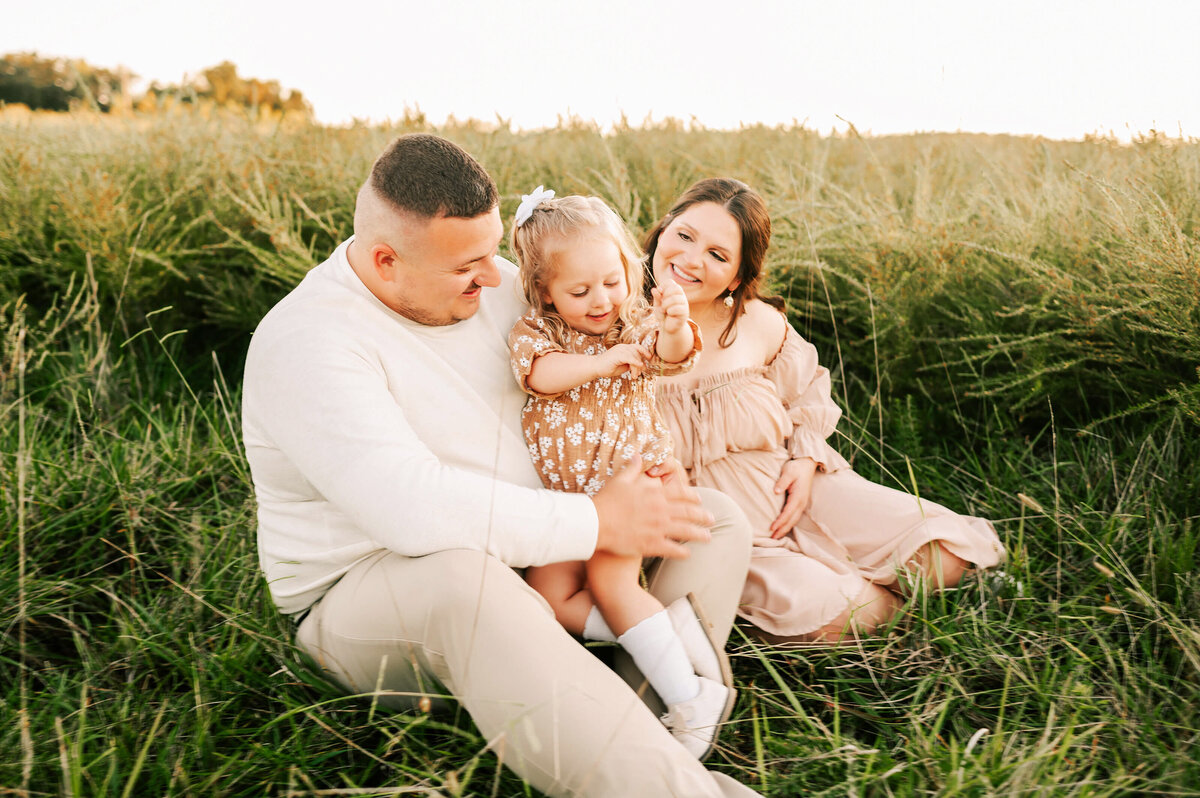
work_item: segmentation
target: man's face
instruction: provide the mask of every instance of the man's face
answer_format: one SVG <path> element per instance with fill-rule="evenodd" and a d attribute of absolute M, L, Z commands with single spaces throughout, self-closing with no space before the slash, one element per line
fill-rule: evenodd
<path fill-rule="evenodd" d="M 418 323 L 433 326 L 453 324 L 471 317 L 478 309 L 483 288 L 500 285 L 500 275 L 495 259 L 503 228 L 498 207 L 474 218 L 437 217 L 412 224 L 406 232 L 402 247 L 397 250 L 396 266 L 387 287 L 388 297 L 381 297 L 393 310 Z"/>

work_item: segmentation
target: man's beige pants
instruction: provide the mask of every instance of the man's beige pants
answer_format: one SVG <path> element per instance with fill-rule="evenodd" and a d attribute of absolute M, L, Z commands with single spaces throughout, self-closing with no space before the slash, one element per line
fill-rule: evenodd
<path fill-rule="evenodd" d="M 380 705 L 411 710 L 426 695 L 436 707 L 448 693 L 465 707 L 499 759 L 536 788 L 550 796 L 679 797 L 754 795 L 753 791 L 725 775 L 708 771 L 683 749 L 629 686 L 560 626 L 547 603 L 510 568 L 494 558 L 475 551 L 451 550 L 413 559 L 382 550 L 355 565 L 315 605 L 299 627 L 296 642 L 348 691 L 376 696 Z M 657 562 L 649 573 L 649 590 L 665 604 L 692 591 L 698 598 L 722 642 L 727 638 L 742 589 L 751 548 L 751 531 L 743 513 L 723 494 L 701 489 L 703 503 L 716 520 L 711 542 L 689 544 L 690 558 Z"/>

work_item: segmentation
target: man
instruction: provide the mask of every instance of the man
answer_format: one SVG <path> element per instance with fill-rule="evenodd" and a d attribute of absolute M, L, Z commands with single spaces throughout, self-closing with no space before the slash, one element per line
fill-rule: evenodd
<path fill-rule="evenodd" d="M 448 693 L 464 706 L 501 760 L 538 789 L 550 795 L 638 796 L 754 794 L 725 775 L 707 772 L 668 732 L 630 688 L 561 628 L 545 603 L 512 568 L 588 558 L 595 551 L 668 559 L 650 575 L 651 590 L 666 604 L 693 592 L 709 613 L 717 647 L 727 636 L 748 563 L 750 530 L 743 516 L 722 495 L 669 487 L 631 466 L 593 497 L 542 490 L 523 439 L 519 417 L 524 398 L 508 367 L 507 332 L 524 309 L 510 265 L 495 254 L 503 231 L 495 185 L 480 165 L 457 146 L 433 135 L 401 136 L 379 157 L 357 198 L 353 235 L 263 319 L 249 347 L 244 388 L 244 436 L 258 500 L 260 561 L 277 606 L 300 619 L 296 642 L 348 690 L 375 695 L 382 704 L 403 708 Z"/>

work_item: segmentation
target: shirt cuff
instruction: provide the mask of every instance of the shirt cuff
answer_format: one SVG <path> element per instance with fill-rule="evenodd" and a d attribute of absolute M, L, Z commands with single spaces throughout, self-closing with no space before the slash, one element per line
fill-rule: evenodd
<path fill-rule="evenodd" d="M 557 493 L 563 503 L 563 530 L 567 533 L 562 543 L 562 561 L 584 561 L 590 559 L 595 552 L 598 540 L 599 518 L 594 504 L 590 497 L 583 494 L 565 493 Z"/>

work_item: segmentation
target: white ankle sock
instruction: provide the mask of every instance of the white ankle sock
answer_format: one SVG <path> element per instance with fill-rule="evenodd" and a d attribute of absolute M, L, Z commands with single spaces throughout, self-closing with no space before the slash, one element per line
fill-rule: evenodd
<path fill-rule="evenodd" d="M 672 625 L 667 612 L 663 610 L 643 620 L 618 637 L 617 641 L 630 655 L 639 669 L 663 701 L 668 706 L 695 698 L 700 693 L 700 685 L 681 642 Z"/>
<path fill-rule="evenodd" d="M 724 682 L 720 658 L 687 597 L 681 597 L 666 608 L 675 629 L 679 636 L 695 672 L 699 675 L 718 682 Z"/>
<path fill-rule="evenodd" d="M 588 614 L 582 636 L 586 640 L 610 642 L 616 642 L 617 638 L 607 624 L 597 607 L 593 605 Z"/>

